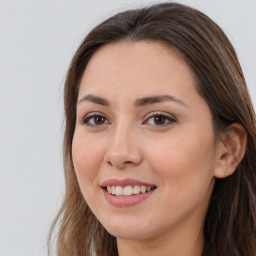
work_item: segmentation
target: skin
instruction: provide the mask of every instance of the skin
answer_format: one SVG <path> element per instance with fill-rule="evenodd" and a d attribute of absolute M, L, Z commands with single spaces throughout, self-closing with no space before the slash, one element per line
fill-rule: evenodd
<path fill-rule="evenodd" d="M 73 162 L 80 188 L 85 199 L 92 211 L 109 233 L 117 237 L 119 256 L 134 255 L 156 255 L 195 256 L 201 254 L 204 242 L 202 231 L 204 218 L 213 188 L 215 177 L 224 177 L 228 163 L 233 167 L 229 169 L 229 174 L 235 170 L 235 161 L 231 161 L 226 146 L 222 143 L 217 142 L 214 135 L 211 115 L 208 105 L 195 89 L 196 84 L 191 70 L 185 61 L 173 50 L 160 43 L 144 41 L 140 42 L 124 42 L 111 44 L 104 46 L 97 51 L 90 60 L 83 75 L 79 90 L 77 109 L 77 119 L 72 146 Z M 110 205 L 105 199 L 100 183 L 112 178 L 119 179 L 131 178 L 158 186 L 151 196 L 142 202 L 133 206 L 125 207 L 118 207 Z M 135 101 L 140 98 L 157 95 L 170 95 L 178 101 L 171 100 L 139 106 L 135 106 Z M 106 99 L 110 105 L 106 106 L 87 100 L 81 100 L 87 95 L 92 95 Z M 83 123 L 84 118 L 93 111 L 102 116 L 99 123 L 95 123 L 96 118 L 89 119 L 90 125 Z M 164 124 L 156 123 L 156 119 L 151 116 L 156 113 L 170 117 L 175 120 L 162 119 Z"/>

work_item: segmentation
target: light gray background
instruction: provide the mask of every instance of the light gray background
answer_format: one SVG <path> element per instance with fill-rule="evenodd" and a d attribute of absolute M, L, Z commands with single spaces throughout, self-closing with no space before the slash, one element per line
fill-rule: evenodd
<path fill-rule="evenodd" d="M 43 1 L 5 0 L 0 0 L 0 84 L 1 88 L 0 99 L 0 158 L 1 162 L 0 195 L 0 256 L 46 256 L 46 237 L 52 219 L 60 204 L 63 192 L 62 157 L 61 157 L 63 105 L 62 100 L 62 89 L 66 71 L 71 57 L 84 35 L 94 26 L 107 17 L 118 11 L 152 2 L 135 0 L 131 1 L 118 0 L 68 1 L 47 0 Z M 188 4 L 204 12 L 217 22 L 225 31 L 234 45 L 243 68 L 250 91 L 255 105 L 256 99 L 256 32 L 255 28 L 256 20 L 256 0 L 188 0 L 179 2 Z"/>

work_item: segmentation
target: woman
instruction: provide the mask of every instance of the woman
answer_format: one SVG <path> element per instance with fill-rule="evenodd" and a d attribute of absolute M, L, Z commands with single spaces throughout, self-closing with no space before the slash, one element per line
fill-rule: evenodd
<path fill-rule="evenodd" d="M 64 140 L 64 161 L 66 184 L 65 199 L 51 230 L 60 225 L 57 236 L 57 255 L 120 255 L 156 255 L 253 256 L 256 252 L 256 129 L 255 114 L 241 69 L 233 47 L 221 29 L 209 18 L 197 10 L 176 3 L 164 3 L 141 9 L 127 11 L 113 16 L 92 30 L 84 40 L 73 58 L 65 83 L 65 103 L 66 125 Z"/>

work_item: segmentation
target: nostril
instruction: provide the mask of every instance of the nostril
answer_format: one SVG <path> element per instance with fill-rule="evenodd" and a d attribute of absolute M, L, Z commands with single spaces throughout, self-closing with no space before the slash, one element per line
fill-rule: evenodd
<path fill-rule="evenodd" d="M 128 164 L 128 165 L 133 163 L 131 162 L 133 161 L 126 161 L 122 164 Z"/>
<path fill-rule="evenodd" d="M 114 167 L 120 168 L 122 169 L 128 166 L 134 165 L 133 164 L 133 162 L 131 161 L 117 162 L 108 161 L 106 162 L 109 166 Z"/>
<path fill-rule="evenodd" d="M 114 165 L 110 162 L 112 161 L 107 161 L 107 164 L 111 166 L 112 166 Z"/>

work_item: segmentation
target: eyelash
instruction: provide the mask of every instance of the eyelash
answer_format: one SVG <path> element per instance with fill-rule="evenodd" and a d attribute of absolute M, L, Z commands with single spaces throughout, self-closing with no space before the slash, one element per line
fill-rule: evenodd
<path fill-rule="evenodd" d="M 173 123 L 177 122 L 176 118 L 169 114 L 165 114 L 160 112 L 154 112 L 150 113 L 146 118 L 146 122 L 147 121 L 153 118 L 164 118 L 165 120 L 164 124 L 148 124 L 152 126 L 163 127 L 170 125 L 172 123 Z M 145 122 L 144 120 L 143 125 Z M 167 120 L 167 124 L 166 122 Z"/>
<path fill-rule="evenodd" d="M 93 112 L 91 113 L 90 113 L 84 117 L 81 121 L 81 124 L 85 124 L 87 126 L 92 127 L 101 126 L 103 125 L 91 124 L 90 123 L 89 124 L 90 120 L 92 120 L 97 117 L 103 118 L 104 120 L 104 124 L 107 119 L 102 113 L 98 112 Z"/>
<path fill-rule="evenodd" d="M 87 115 L 81 120 L 81 124 L 84 124 L 89 127 L 99 127 L 106 124 L 107 123 L 105 123 L 107 119 L 102 113 L 96 112 L 92 112 Z M 144 124 L 148 121 L 153 118 L 164 118 L 164 124 L 148 124 L 151 126 L 164 127 L 176 122 L 177 122 L 176 118 L 168 114 L 166 114 L 159 112 L 153 112 L 146 116 L 146 121 L 143 121 L 143 125 Z M 104 122 L 103 124 L 98 124 L 100 125 L 95 124 L 95 119 L 93 124 L 88 123 L 95 118 L 98 117 L 103 118 Z M 110 123 L 109 121 L 108 124 Z M 167 124 L 166 122 L 167 120 Z"/>

